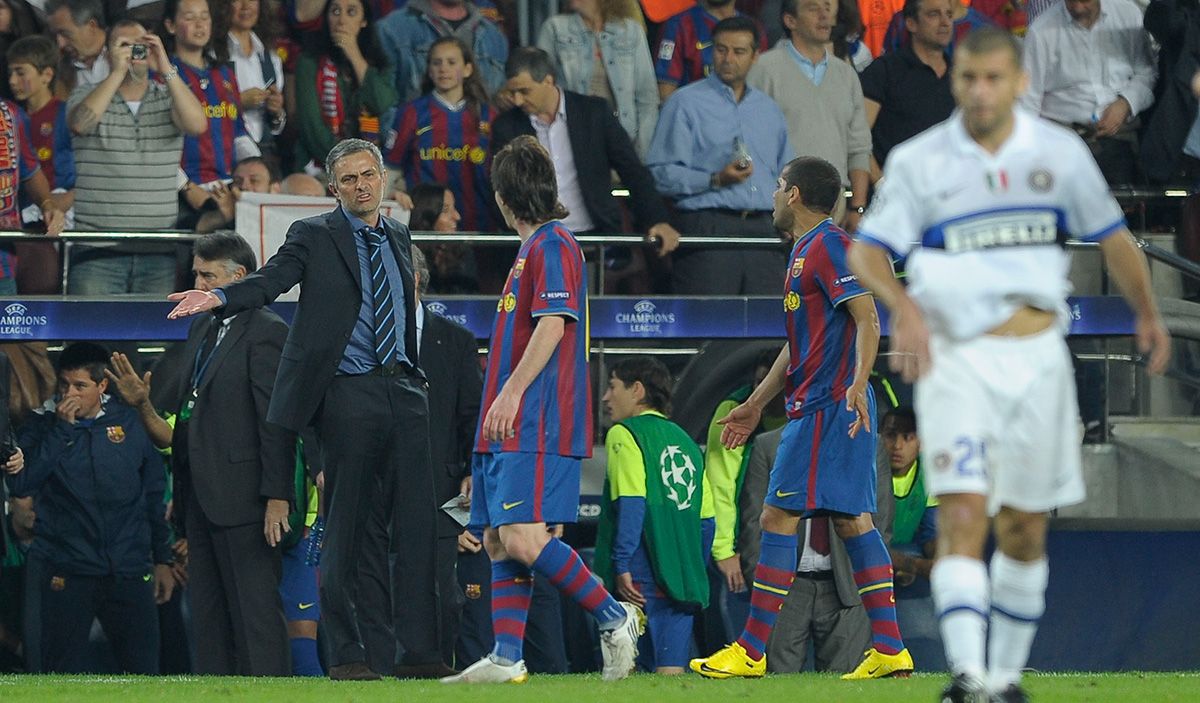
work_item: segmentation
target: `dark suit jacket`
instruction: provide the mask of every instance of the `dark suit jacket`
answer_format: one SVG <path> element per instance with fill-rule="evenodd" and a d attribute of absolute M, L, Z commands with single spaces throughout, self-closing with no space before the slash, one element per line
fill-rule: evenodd
<path fill-rule="evenodd" d="M 622 218 L 618 203 L 611 193 L 611 171 L 615 170 L 630 193 L 628 201 L 638 226 L 643 231 L 656 224 L 668 221 L 669 215 L 656 188 L 653 178 L 639 158 L 629 137 L 603 99 L 579 94 L 564 90 L 568 132 L 583 198 L 588 212 L 597 232 L 612 233 L 622 232 Z M 522 135 L 537 136 L 528 115 L 518 108 L 513 108 L 499 116 L 492 126 L 492 144 L 493 155 L 516 137 Z"/>
<path fill-rule="evenodd" d="M 437 504 L 441 505 L 459 494 L 462 479 L 470 473 L 469 462 L 482 396 L 482 377 L 474 335 L 463 326 L 426 309 L 422 336 L 423 368 L 429 383 L 429 414 L 431 455 Z M 455 537 L 463 530 L 460 525 L 443 512 L 438 518 L 438 533 L 440 537 Z"/>
<path fill-rule="evenodd" d="M 1197 114 L 1197 99 L 1191 88 L 1191 79 L 1200 68 L 1200 10 L 1195 3 L 1182 0 L 1153 0 L 1144 13 L 1144 28 L 1160 45 L 1156 102 L 1141 135 L 1141 163 L 1151 182 L 1169 182 L 1175 177 L 1187 136 Z"/>
<path fill-rule="evenodd" d="M 200 380 L 196 404 L 187 426 L 187 462 L 179 461 L 179 452 L 172 452 L 181 496 L 192 491 L 208 519 L 219 526 L 230 527 L 262 522 L 266 498 L 294 501 L 295 434 L 266 419 L 288 326 L 270 310 L 250 310 L 234 317 Z M 187 381 L 176 410 L 186 404 L 194 361 L 212 324 L 220 324 L 220 319 L 204 315 L 193 322 L 186 345 Z"/>
<path fill-rule="evenodd" d="M 753 583 L 753 573 L 759 557 L 761 528 L 759 519 L 768 487 L 770 471 L 774 464 L 784 427 L 759 434 L 756 438 L 739 497 L 738 514 L 739 530 L 737 547 L 747 584 Z M 830 551 L 836 588 L 843 607 L 852 607 L 862 603 L 853 576 L 853 568 L 843 542 L 834 532 L 830 525 Z M 877 461 L 877 511 L 872 517 L 886 544 L 890 541 L 891 524 L 894 514 L 894 501 L 891 485 L 891 475 L 885 463 L 881 469 Z M 800 523 L 802 548 L 804 523 Z"/>
<path fill-rule="evenodd" d="M 267 419 L 298 433 L 312 422 L 342 359 L 358 315 L 362 299 L 359 262 L 349 223 L 339 207 L 329 213 L 299 220 L 290 227 L 284 244 L 259 270 L 222 290 L 228 303 L 216 312 L 224 317 L 269 304 L 297 283 L 301 285 L 299 302 L 283 349 Z M 381 217 L 402 276 L 406 309 L 405 348 L 409 359 L 419 368 L 417 345 L 410 235 L 407 227 L 389 218 Z"/>

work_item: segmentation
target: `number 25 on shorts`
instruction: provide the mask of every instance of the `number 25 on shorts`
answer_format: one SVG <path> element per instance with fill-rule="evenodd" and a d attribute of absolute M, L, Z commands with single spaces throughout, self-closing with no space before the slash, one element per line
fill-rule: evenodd
<path fill-rule="evenodd" d="M 983 440 L 970 437 L 959 437 L 954 441 L 953 463 L 957 475 L 965 477 L 986 477 L 987 473 L 986 446 Z"/>

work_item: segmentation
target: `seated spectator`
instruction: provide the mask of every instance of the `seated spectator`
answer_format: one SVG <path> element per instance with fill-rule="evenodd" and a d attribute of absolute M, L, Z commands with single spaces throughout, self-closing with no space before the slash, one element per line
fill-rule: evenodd
<path fill-rule="evenodd" d="M 929 584 L 929 577 L 936 548 L 937 514 L 938 499 L 926 492 L 921 472 L 920 448 L 915 415 L 911 406 L 899 406 L 886 413 L 880 425 L 880 437 L 890 473 L 895 507 L 889 551 L 894 566 L 896 607 L 898 622 L 916 665 L 925 670 L 942 670 L 946 666 Z"/>
<path fill-rule="evenodd" d="M 831 16 L 826 0 L 784 0 L 783 19 L 788 35 L 751 69 L 747 82 L 773 99 L 786 117 L 789 140 L 796 155 L 819 157 L 834 165 L 842 181 L 852 191 L 848 211 L 844 198 L 839 198 L 832 214 L 833 221 L 852 233 L 865 209 L 868 197 L 871 141 L 866 119 L 860 80 L 853 67 L 844 61 L 830 61 Z"/>
<path fill-rule="evenodd" d="M 53 41 L 42 35 L 21 37 L 7 49 L 6 58 L 9 69 L 8 83 L 16 100 L 24 109 L 30 120 L 29 140 L 42 171 L 52 191 L 51 197 L 57 209 L 68 213 L 68 220 L 73 220 L 73 212 L 69 212 L 73 203 L 75 178 L 75 164 L 74 153 L 66 118 L 66 104 L 54 95 L 55 72 L 59 56 Z M 40 203 L 30 202 L 22 214 L 25 222 L 34 223 L 43 221 Z"/>
<path fill-rule="evenodd" d="M 217 183 L 210 193 L 217 207 L 203 212 L 195 225 L 195 231 L 199 233 L 207 233 L 222 229 L 232 229 L 236 223 L 236 207 L 242 193 L 246 192 L 263 193 L 280 193 L 280 178 L 278 172 L 268 161 L 261 157 L 250 157 L 239 161 L 234 169 L 231 184 Z"/>
<path fill-rule="evenodd" d="M 660 674 L 682 675 L 689 660 L 694 613 L 708 605 L 709 589 L 705 571 L 713 540 L 712 498 L 705 479 L 702 451 L 680 426 L 669 420 L 672 380 L 666 366 L 651 357 L 632 357 L 614 364 L 602 401 L 614 424 L 606 433 L 607 474 L 603 491 L 594 563 L 597 574 L 620 600 L 641 606 L 648 620 L 645 636 L 639 644 L 641 668 Z"/>
<path fill-rule="evenodd" d="M 396 93 L 392 83 L 391 67 L 380 47 L 376 33 L 370 29 L 373 19 L 370 6 L 361 0 L 327 0 L 325 21 L 315 46 L 305 51 L 298 59 L 294 78 L 296 90 L 296 113 L 293 117 L 299 133 L 294 149 L 293 166 L 316 177 L 325 177 L 323 159 L 339 140 L 357 137 L 378 144 L 380 140 L 380 120 L 396 103 Z"/>
<path fill-rule="evenodd" d="M 861 76 L 867 122 L 872 131 L 871 181 L 876 183 L 882 176 L 882 165 L 893 147 L 949 117 L 955 106 L 950 87 L 950 57 L 948 49 L 952 34 L 952 4 L 958 0 L 906 0 L 904 12 L 907 29 L 913 38 L 909 44 L 895 51 L 886 53 L 867 67 Z"/>
<path fill-rule="evenodd" d="M 68 102 L 68 122 L 74 136 L 77 172 L 75 208 L 77 227 L 90 231 L 171 230 L 178 216 L 178 174 L 184 135 L 201 136 L 209 125 L 203 107 L 173 67 L 160 39 L 134 20 L 118 21 L 110 31 L 109 54 L 113 62 L 112 73 L 97 85 L 77 88 Z M 131 293 L 168 293 L 175 289 L 175 250 L 172 245 L 127 243 L 113 246 L 75 246 L 68 281 L 68 294 L 88 295 Z M 134 44 L 146 46 L 146 58 L 131 58 Z M 159 81 L 148 80 L 151 69 L 160 75 Z"/>
<path fill-rule="evenodd" d="M 977 29 L 993 25 L 992 20 L 969 5 L 963 3 L 959 0 L 951 0 L 953 27 L 952 36 L 948 52 L 953 53 L 956 42 Z M 904 13 L 902 9 L 895 13 L 888 27 L 882 49 L 884 53 L 895 51 L 909 44 L 911 40 Z"/>
<path fill-rule="evenodd" d="M 796 673 L 806 670 L 811 646 L 813 671 L 845 673 L 854 669 L 865 650 L 871 645 L 871 627 L 853 577 L 853 567 L 843 542 L 834 532 L 828 515 L 821 515 L 801 521 L 798 531 L 799 540 L 796 577 L 780 612 L 777 623 L 767 642 L 767 670 L 771 673 Z M 783 432 L 781 427 L 758 435 L 746 466 L 744 479 L 737 497 L 739 530 L 737 534 L 738 552 L 746 581 L 752 583 L 760 552 L 762 506 L 768 490 L 769 476 L 776 459 Z"/>
<path fill-rule="evenodd" d="M 490 166 L 487 157 L 497 110 L 488 104 L 487 95 L 469 47 L 455 35 L 436 39 L 429 51 L 429 70 L 422 87 L 424 95 L 400 108 L 386 138 L 385 161 L 395 179 L 393 198 L 404 207 L 412 210 L 413 202 L 407 191 L 421 183 L 441 183 L 446 185 L 461 208 L 464 229 L 468 231 L 494 231 L 499 223 L 494 213 L 495 204 L 488 177 Z"/>
<path fill-rule="evenodd" d="M 1157 99 L 1141 138 L 1141 166 L 1152 183 L 1197 182 L 1200 178 L 1200 121 L 1198 111 L 1196 80 L 1179 80 L 1174 76 L 1195 76 L 1200 67 L 1193 48 L 1200 45 L 1200 15 L 1193 4 L 1184 0 L 1153 0 L 1145 10 L 1144 27 L 1160 48 L 1158 54 L 1158 72 L 1161 77 Z M 1180 235 L 1178 251 L 1193 260 L 1200 260 L 1200 241 Z M 1179 234 L 1184 235 L 1185 228 L 1181 228 Z"/>
<path fill-rule="evenodd" d="M 649 168 L 662 195 L 675 199 L 677 228 L 690 236 L 707 235 L 777 238 L 771 215 L 777 178 L 793 155 L 784 114 L 768 95 L 747 85 L 746 78 L 758 56 L 759 37 L 757 24 L 745 17 L 731 17 L 713 28 L 714 71 L 711 75 L 672 94 L 663 107 L 648 158 Z M 786 264 L 782 246 L 709 249 L 689 248 L 674 256 L 673 291 L 685 295 L 775 295 Z"/>
<path fill-rule="evenodd" d="M 419 247 L 432 267 L 427 279 L 429 290 L 435 294 L 477 294 L 480 290 L 475 253 L 472 248 L 460 243 L 431 244 L 423 242 Z M 411 232 L 456 232 L 461 218 L 456 208 L 453 192 L 447 187 L 434 183 L 420 183 L 411 192 L 412 206 L 408 225 Z"/>
<path fill-rule="evenodd" d="M 679 88 L 708 76 L 713 68 L 714 27 L 721 21 L 733 17 L 745 17 L 736 8 L 733 0 L 700 0 L 697 4 L 670 18 L 661 25 L 657 46 L 655 69 L 660 97 L 663 102 Z M 757 20 L 751 19 L 756 27 L 756 50 L 767 51 L 766 32 Z"/>
<path fill-rule="evenodd" d="M 832 0 L 832 14 L 835 21 L 830 33 L 830 51 L 835 57 L 846 61 L 860 73 L 871 63 L 874 57 L 862 38 L 864 29 L 858 6 L 853 0 Z"/>
<path fill-rule="evenodd" d="M 208 0 L 167 0 L 161 33 L 177 72 L 199 101 L 209 124 L 206 135 L 185 135 L 180 165 L 188 180 L 183 189 L 184 200 L 190 211 L 181 212 L 180 228 L 191 229 L 202 211 L 216 206 L 211 192 L 217 185 L 230 179 L 240 149 L 257 155 L 257 148 L 245 143 L 250 141 L 243 122 L 239 100 L 240 92 L 233 67 L 229 62 L 227 34 L 215 35 Z"/>
<path fill-rule="evenodd" d="M 163 502 L 165 483 L 163 460 L 145 432 L 136 411 L 106 395 L 108 352 L 94 344 L 78 343 L 65 348 L 58 362 L 59 399 L 56 405 L 46 407 L 22 427 L 18 443 L 28 451 L 26 469 L 6 478 L 13 496 L 34 498 L 36 517 L 30 560 L 39 563 L 44 577 L 39 584 L 42 671 L 64 673 L 97 671 L 90 656 L 89 637 L 93 620 L 99 618 L 121 672 L 158 674 L 159 632 L 155 604 L 168 601 L 176 585 L 171 570 L 172 556 Z"/>
<path fill-rule="evenodd" d="M 67 94 L 82 86 L 94 87 L 109 75 L 110 69 L 104 8 L 102 0 L 45 0 L 46 21 L 49 29 L 55 37 L 62 56 L 58 74 Z"/>
<path fill-rule="evenodd" d="M 227 28 L 230 54 L 235 68 L 242 116 L 246 131 L 263 153 L 277 157 L 276 137 L 282 132 L 286 121 L 283 98 L 284 72 L 282 62 L 275 48 L 280 29 L 274 5 L 271 0 L 219 0 L 214 7 L 216 11 L 215 26 L 219 29 Z"/>
<path fill-rule="evenodd" d="M 434 39 L 445 36 L 455 35 L 471 48 L 480 76 L 489 95 L 499 90 L 505 82 L 504 67 L 509 51 L 508 41 L 499 27 L 485 16 L 480 7 L 469 0 L 411 0 L 401 9 L 397 9 L 386 16 L 376 26 L 384 54 L 395 69 L 395 90 L 401 101 L 408 102 L 421 96 L 421 86 L 427 75 L 429 51 Z"/>
<path fill-rule="evenodd" d="M 285 177 L 281 183 L 279 191 L 283 194 L 311 197 L 330 197 L 322 183 L 314 177 L 303 173 L 293 173 Z"/>
<path fill-rule="evenodd" d="M 658 115 L 659 97 L 640 10 L 636 0 L 572 0 L 574 12 L 549 18 L 542 26 L 537 39 L 537 46 L 548 53 L 555 62 L 562 87 L 567 90 L 605 99 L 632 140 L 640 158 L 646 158 Z"/>
<path fill-rule="evenodd" d="M 1156 73 L 1154 56 L 1139 7 L 1131 0 L 1067 0 L 1040 15 L 1029 28 L 1024 43 L 1024 61 L 1030 84 L 1022 99 L 1022 106 L 1074 130 L 1086 141 L 1109 186 L 1133 184 L 1139 179 L 1136 156 L 1137 116 L 1152 105 Z"/>
<path fill-rule="evenodd" d="M 668 222 L 668 215 L 651 175 L 638 157 L 628 135 L 603 100 L 562 89 L 557 86 L 552 62 L 548 54 L 540 49 L 527 47 L 514 51 L 506 66 L 507 87 L 513 95 L 514 107 L 498 117 L 493 127 L 493 154 L 520 135 L 536 136 L 553 161 L 560 200 L 571 213 L 563 223 L 576 234 L 590 232 L 615 233 L 623 230 L 621 212 L 611 190 L 611 173 L 614 169 L 631 194 L 626 202 L 633 212 L 635 224 L 652 240 L 660 240 L 660 253 L 669 252 L 677 246 L 679 235 Z"/>

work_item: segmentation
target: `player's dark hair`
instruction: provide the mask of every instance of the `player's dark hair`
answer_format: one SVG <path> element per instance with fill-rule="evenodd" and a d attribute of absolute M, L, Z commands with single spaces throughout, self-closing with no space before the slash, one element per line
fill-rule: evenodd
<path fill-rule="evenodd" d="M 917 19 L 921 10 L 921 4 L 924 0 L 905 0 L 902 11 L 903 17 L 906 19 Z"/>
<path fill-rule="evenodd" d="M 58 357 L 56 368 L 57 374 L 83 369 L 87 371 L 92 381 L 98 383 L 105 378 L 105 371 L 109 362 L 109 353 L 103 346 L 90 342 L 77 342 L 67 346 Z"/>
<path fill-rule="evenodd" d="M 32 65 L 39 73 L 47 68 L 56 70 L 59 59 L 59 52 L 54 41 L 45 35 L 32 35 L 18 38 L 9 46 L 5 54 L 6 60 L 10 67 L 15 64 L 26 63 Z M 53 80 L 51 86 L 53 91 Z"/>
<path fill-rule="evenodd" d="M 671 409 L 672 387 L 673 382 L 670 372 L 662 362 L 650 356 L 636 356 L 623 359 L 611 367 L 611 375 L 620 381 L 627 387 L 636 382 L 641 382 L 646 392 L 643 402 L 647 407 L 668 415 Z"/>
<path fill-rule="evenodd" d="M 882 431 L 890 428 L 893 431 L 900 433 L 915 433 L 917 430 L 917 424 L 915 412 L 911 406 L 902 405 L 889 410 L 884 416 L 880 425 Z"/>
<path fill-rule="evenodd" d="M 487 89 L 482 80 L 480 68 L 475 59 L 473 53 L 467 43 L 457 36 L 453 35 L 448 35 L 437 38 L 428 48 L 427 63 L 431 61 L 434 50 L 440 46 L 447 45 L 457 47 L 461 53 L 464 65 L 471 65 L 473 69 L 471 74 L 463 80 L 463 97 L 466 102 L 466 108 L 472 114 L 480 118 L 483 114 L 483 107 L 488 101 Z M 434 89 L 433 81 L 427 69 L 422 80 L 421 94 L 430 94 Z"/>
<path fill-rule="evenodd" d="M 247 274 L 257 269 L 256 257 L 248 242 L 238 234 L 230 232 L 215 232 L 202 236 L 194 242 L 193 255 L 207 262 L 226 262 L 227 269 L 231 274 L 239 266 L 243 266 Z"/>
<path fill-rule="evenodd" d="M 829 214 L 834 210 L 839 197 L 843 197 L 844 190 L 840 176 L 833 165 L 819 157 L 803 156 L 792 160 L 785 166 L 782 177 L 788 188 L 794 187 L 798 189 L 804 205 L 808 210 Z"/>
<path fill-rule="evenodd" d="M 536 47 L 520 47 L 511 52 L 505 65 L 505 75 L 507 79 L 514 78 L 523 72 L 528 73 L 533 82 L 542 82 L 547 76 L 555 74 L 553 61 L 547 52 Z"/>
<path fill-rule="evenodd" d="M 1018 70 L 1023 70 L 1022 48 L 1018 40 L 1010 32 L 994 27 L 983 27 L 972 31 L 956 43 L 956 54 L 965 53 L 976 55 L 988 54 L 999 51 L 1007 52 Z"/>
<path fill-rule="evenodd" d="M 492 172 L 492 186 L 517 219 L 530 224 L 536 224 L 567 217 L 569 213 L 558 199 L 555 171 L 549 154 L 534 136 L 523 135 L 514 139 L 494 156 Z"/>
<path fill-rule="evenodd" d="M 738 15 L 721 20 L 713 28 L 711 33 L 714 43 L 719 34 L 725 33 L 742 32 L 750 33 L 752 37 L 752 48 L 757 52 L 761 42 L 761 37 L 758 25 L 753 19 L 742 15 Z M 790 0 L 794 4 L 795 0 Z"/>

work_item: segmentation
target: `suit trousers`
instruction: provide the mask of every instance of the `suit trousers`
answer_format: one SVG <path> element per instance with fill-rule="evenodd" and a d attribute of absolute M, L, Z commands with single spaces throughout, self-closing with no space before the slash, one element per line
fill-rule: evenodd
<path fill-rule="evenodd" d="M 204 675 L 291 676 L 290 648 L 278 586 L 283 573 L 280 549 L 270 547 L 265 540 L 262 522 L 230 527 L 219 526 L 210 522 L 192 492 L 187 510 L 188 564 L 189 580 L 187 590 L 192 618 L 195 673 Z"/>
<path fill-rule="evenodd" d="M 853 670 L 870 644 L 871 636 L 870 624 L 864 608 L 860 605 L 848 608 L 842 606 L 835 580 L 812 579 L 797 575 L 781 610 L 774 630 L 768 642 L 767 653 L 768 670 L 772 673 L 795 673 L 804 670 L 811 641 L 814 658 L 814 671 L 844 673 Z"/>
<path fill-rule="evenodd" d="M 404 372 L 391 376 L 336 376 L 325 394 L 317 425 L 323 452 L 325 479 L 326 521 L 320 568 L 322 613 L 332 666 L 368 661 L 361 625 L 364 620 L 384 624 L 392 618 L 395 640 L 406 664 L 426 664 L 440 661 L 438 649 L 439 611 L 435 577 L 436 509 L 429 455 L 428 401 L 425 381 L 414 373 Z M 359 599 L 363 571 L 370 574 L 388 574 L 385 598 Z M 390 542 L 395 545 L 394 558 L 389 560 L 389 539 L 380 538 L 381 526 L 390 525 Z M 369 526 L 377 513 L 376 530 Z"/>

